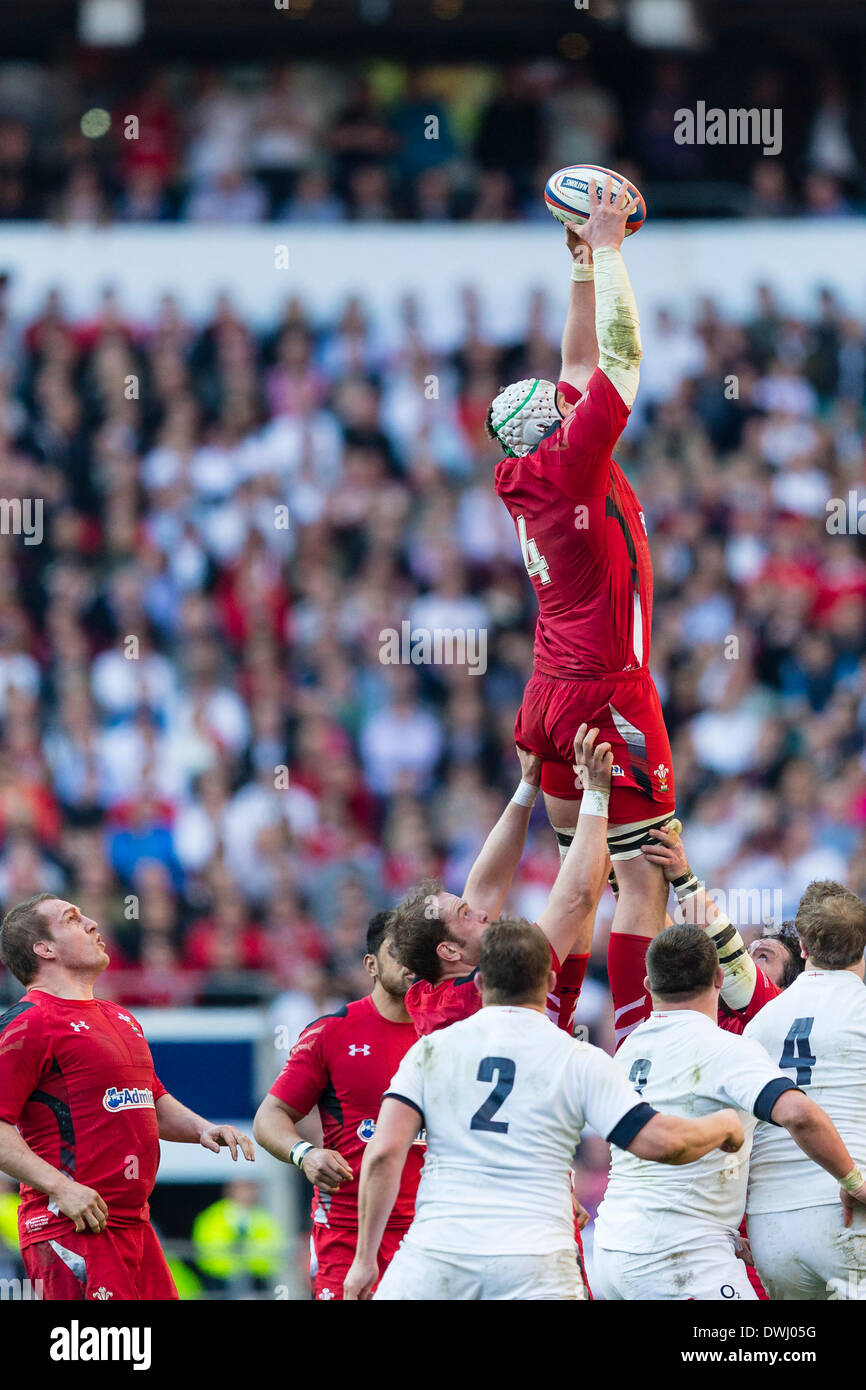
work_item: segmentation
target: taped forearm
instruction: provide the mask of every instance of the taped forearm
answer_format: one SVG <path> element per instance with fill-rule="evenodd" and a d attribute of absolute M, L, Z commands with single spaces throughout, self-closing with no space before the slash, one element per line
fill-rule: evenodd
<path fill-rule="evenodd" d="M 716 946 L 725 977 L 721 992 L 722 999 L 732 1011 L 741 1011 L 749 1006 L 757 983 L 757 969 L 739 933 L 726 916 L 720 914 L 714 921 L 706 925 L 704 929 Z"/>
<path fill-rule="evenodd" d="M 757 969 L 738 930 L 707 895 L 703 884 L 690 869 L 688 875 L 673 884 L 684 921 L 700 926 L 715 944 L 724 975 L 721 996 L 725 1004 L 733 1011 L 740 1011 L 747 1008 L 751 1002 L 757 982 Z"/>
<path fill-rule="evenodd" d="M 600 366 L 630 409 L 636 397 L 639 380 L 639 369 L 642 353 L 639 315 L 624 261 L 618 249 L 603 246 L 594 252 L 595 314 Z"/>

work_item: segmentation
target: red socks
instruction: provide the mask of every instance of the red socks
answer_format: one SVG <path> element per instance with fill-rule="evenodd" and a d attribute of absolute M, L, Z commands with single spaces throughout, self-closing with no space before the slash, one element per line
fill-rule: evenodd
<path fill-rule="evenodd" d="M 573 1032 L 575 1010 L 583 984 L 589 960 L 589 954 L 576 955 L 572 954 L 565 959 L 557 975 L 554 993 L 548 995 L 547 1014 L 558 1026 L 569 1033 Z"/>
<path fill-rule="evenodd" d="M 615 1044 L 617 1048 L 628 1034 L 649 1016 L 652 1008 L 651 999 L 644 986 L 646 953 L 653 938 L 623 933 L 612 932 L 609 941 L 607 962 L 609 981 L 614 1007 Z"/>

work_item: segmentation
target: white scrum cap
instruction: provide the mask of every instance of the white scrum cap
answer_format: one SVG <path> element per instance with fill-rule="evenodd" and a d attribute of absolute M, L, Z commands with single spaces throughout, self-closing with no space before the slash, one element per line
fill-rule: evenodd
<path fill-rule="evenodd" d="M 507 454 L 520 457 L 529 453 L 552 426 L 561 422 L 562 418 L 556 404 L 556 385 L 552 382 L 538 378 L 522 380 L 510 385 L 495 398 L 492 405 L 491 422 L 498 438 Z"/>

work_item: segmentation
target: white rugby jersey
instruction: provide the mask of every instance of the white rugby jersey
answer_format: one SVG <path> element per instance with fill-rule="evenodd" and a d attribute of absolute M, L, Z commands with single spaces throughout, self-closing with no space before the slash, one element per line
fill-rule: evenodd
<path fill-rule="evenodd" d="M 745 1036 L 759 1041 L 800 1088 L 829 1114 L 857 1164 L 866 1170 L 866 987 L 852 971 L 809 969 L 779 996 L 768 1003 L 745 1029 Z M 751 1213 L 784 1211 L 839 1202 L 839 1185 L 829 1172 L 808 1158 L 784 1129 L 759 1123 L 756 1130 L 749 1179 L 747 1210 Z"/>
<path fill-rule="evenodd" d="M 737 1231 L 744 1212 L 750 1147 L 757 1118 L 767 1118 L 780 1094 L 797 1084 L 776 1066 L 758 1042 L 721 1030 L 711 1018 L 695 1010 L 658 1010 L 628 1036 L 614 1058 L 641 1097 L 657 1111 L 695 1119 L 728 1107 L 737 1109 L 747 1138 L 736 1155 L 714 1150 L 692 1164 L 674 1166 L 643 1160 L 623 1151 L 613 1150 L 609 1182 L 596 1222 L 595 1239 L 604 1249 L 638 1254 L 686 1248 L 698 1238 Z"/>
<path fill-rule="evenodd" d="M 427 1150 L 412 1224 L 404 1242 L 421 1249 L 458 1254 L 542 1254 L 574 1248 L 574 1228 L 569 1169 L 581 1128 L 587 1123 L 614 1143 L 630 1143 L 655 1112 L 636 1095 L 609 1056 L 600 1049 L 575 1040 L 531 1008 L 487 1006 L 472 1017 L 426 1036 L 409 1049 L 385 1094 L 409 1103 L 420 1112 L 426 1130 Z"/>

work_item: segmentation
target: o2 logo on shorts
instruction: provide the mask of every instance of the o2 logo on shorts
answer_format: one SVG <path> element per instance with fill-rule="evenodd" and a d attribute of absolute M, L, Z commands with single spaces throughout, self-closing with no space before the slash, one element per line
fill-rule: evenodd
<path fill-rule="evenodd" d="M 154 1108 L 154 1099 L 152 1090 L 138 1087 L 128 1088 L 109 1087 L 106 1091 L 103 1098 L 103 1107 L 111 1113 L 126 1109 L 149 1108 Z"/>
<path fill-rule="evenodd" d="M 358 1137 L 365 1143 L 370 1141 L 375 1134 L 376 1124 L 375 1120 L 369 1118 L 363 1120 L 358 1127 L 357 1132 Z"/>

